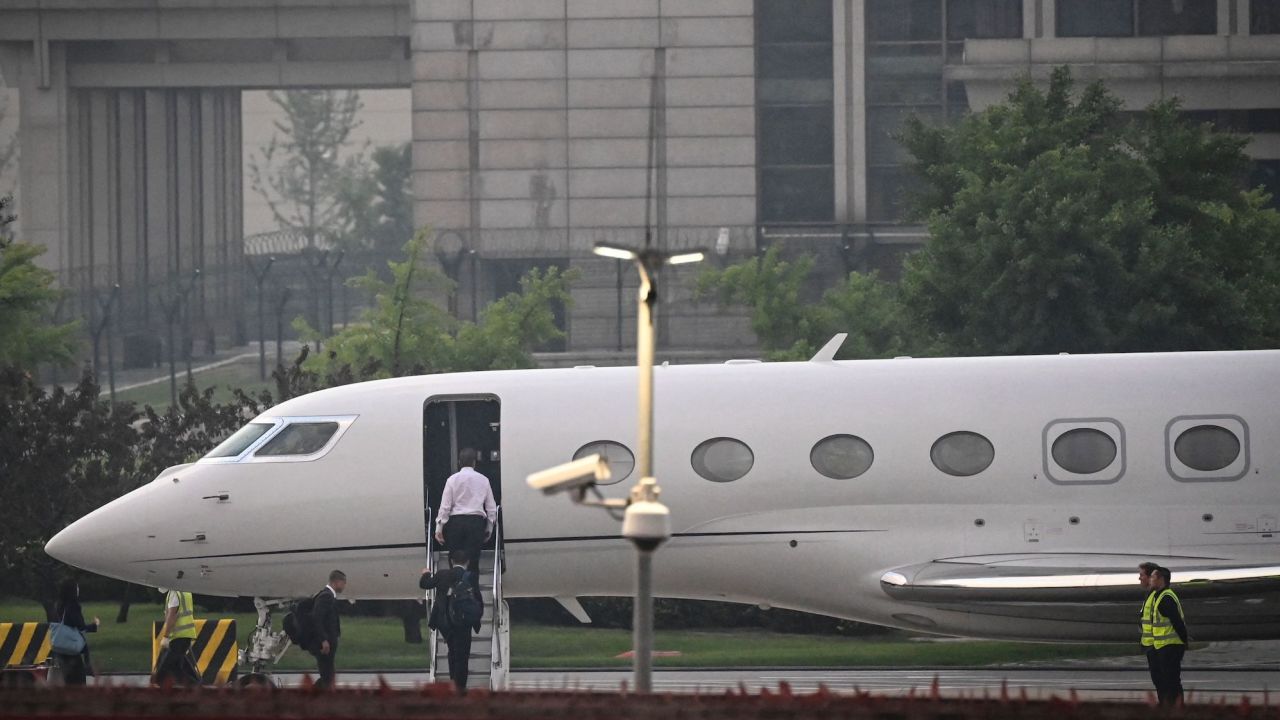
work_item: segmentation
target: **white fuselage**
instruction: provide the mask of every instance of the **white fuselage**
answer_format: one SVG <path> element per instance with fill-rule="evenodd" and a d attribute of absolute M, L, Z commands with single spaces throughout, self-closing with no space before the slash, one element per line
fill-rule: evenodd
<path fill-rule="evenodd" d="M 968 611 L 963 606 L 897 601 L 880 587 L 885 571 L 954 558 L 1020 558 L 1068 565 L 1115 556 L 1115 572 L 1134 572 L 1132 558 L 1162 558 L 1166 564 L 1252 566 L 1276 562 L 1279 541 L 1264 531 L 1280 512 L 1280 352 L 1259 352 L 897 360 L 657 367 L 655 471 L 675 534 L 655 558 L 655 587 L 658 595 L 773 605 L 882 624 L 956 634 L 1035 638 L 1120 638 L 1119 629 Z M 353 417 L 329 450 L 313 460 L 204 460 L 167 471 L 158 479 L 83 518 L 50 542 L 49 553 L 74 565 L 126 580 L 217 595 L 299 596 L 320 587 L 333 567 L 347 572 L 349 597 L 412 598 L 425 560 L 423 407 L 430 398 L 495 395 L 501 407 L 502 506 L 507 567 L 503 582 L 506 596 L 629 595 L 634 585 L 634 551 L 608 514 L 532 491 L 524 476 L 564 462 L 587 443 L 610 439 L 636 449 L 636 371 L 632 367 L 451 374 L 387 380 L 325 390 L 282 403 L 261 418 Z M 1172 420 L 1200 416 L 1238 419 L 1246 429 L 1239 478 L 1190 481 L 1176 477 L 1168 458 Z M 1100 421 L 1121 429 L 1118 463 L 1088 482 L 1060 481 L 1047 463 L 1046 429 L 1064 421 Z M 983 472 L 967 477 L 950 476 L 934 466 L 929 449 L 938 438 L 958 430 L 979 433 L 994 446 L 994 460 Z M 847 481 L 824 477 L 809 461 L 814 443 L 837 433 L 862 437 L 875 453 L 866 473 Z M 708 482 L 691 468 L 691 451 L 717 436 L 740 440 L 755 459 L 748 474 L 733 482 Z M 620 499 L 637 479 L 634 474 L 601 492 Z M 1275 598 L 1262 602 L 1274 614 Z"/>

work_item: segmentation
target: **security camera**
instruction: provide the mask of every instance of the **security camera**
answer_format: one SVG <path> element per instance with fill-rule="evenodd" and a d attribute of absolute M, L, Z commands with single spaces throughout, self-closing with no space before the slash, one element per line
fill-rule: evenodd
<path fill-rule="evenodd" d="M 611 476 L 608 465 L 600 454 L 595 454 L 583 458 L 532 474 L 527 477 L 527 483 L 531 488 L 539 490 L 548 495 L 568 491 L 584 491 L 591 485 L 608 480 Z"/>

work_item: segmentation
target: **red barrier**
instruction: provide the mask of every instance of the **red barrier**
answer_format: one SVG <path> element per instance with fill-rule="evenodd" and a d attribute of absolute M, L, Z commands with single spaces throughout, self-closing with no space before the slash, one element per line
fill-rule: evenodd
<path fill-rule="evenodd" d="M 1189 720 L 1232 717 L 1248 720 L 1280 720 L 1280 708 L 1250 704 L 1247 700 L 1234 704 L 1193 704 L 1167 714 L 1146 704 L 1105 702 L 1085 703 L 1076 698 L 1041 700 L 949 699 L 926 696 L 887 698 L 864 693 L 836 694 L 824 688 L 809 694 L 793 694 L 789 688 L 757 694 L 734 692 L 689 695 L 526 691 L 494 693 L 474 689 L 467 697 L 457 697 L 448 684 L 431 685 L 415 691 L 392 690 L 384 684 L 374 689 L 321 691 L 310 689 L 231 689 L 165 690 L 134 688 L 0 689 L 0 718 L 231 718 L 363 719 L 418 718 L 437 720 L 508 718 L 517 720 L 783 720 L 791 717 L 818 720 L 1010 720 L 1017 718 L 1108 720 L 1172 716 Z"/>

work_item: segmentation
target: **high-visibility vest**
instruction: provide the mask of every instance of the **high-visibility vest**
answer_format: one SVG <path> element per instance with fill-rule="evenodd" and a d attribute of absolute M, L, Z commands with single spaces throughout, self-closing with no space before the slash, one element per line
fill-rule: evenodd
<path fill-rule="evenodd" d="M 1152 614 L 1152 627 L 1153 645 L 1157 650 L 1170 645 L 1183 644 L 1182 640 L 1177 634 L 1170 619 L 1162 614 L 1159 609 L 1160 602 L 1166 597 L 1172 598 L 1175 603 L 1179 616 L 1184 618 L 1180 601 L 1173 591 L 1167 588 L 1158 594 L 1154 603 Z"/>
<path fill-rule="evenodd" d="M 1157 594 L 1155 591 L 1151 591 L 1146 598 L 1141 611 L 1141 645 L 1144 647 L 1150 647 L 1154 646 L 1153 627 L 1152 629 L 1154 607 Z"/>
<path fill-rule="evenodd" d="M 197 637 L 192 596 L 190 592 L 170 591 L 177 594 L 178 598 L 177 616 L 169 635 L 170 639 L 178 639 L 185 638 L 193 640 Z"/>

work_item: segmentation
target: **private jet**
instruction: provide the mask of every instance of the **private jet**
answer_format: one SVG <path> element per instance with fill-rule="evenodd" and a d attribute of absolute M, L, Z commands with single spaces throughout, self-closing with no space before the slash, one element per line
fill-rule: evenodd
<path fill-rule="evenodd" d="M 839 337 L 809 361 L 656 367 L 655 474 L 671 513 L 672 537 L 655 555 L 655 594 L 794 609 L 927 633 L 1045 641 L 1137 641 L 1140 599 L 1136 565 L 1149 559 L 1171 568 L 1196 640 L 1280 638 L 1280 351 L 1215 352 L 835 361 Z M 47 553 L 71 565 L 115 578 L 209 595 L 291 598 L 314 593 L 334 567 L 346 571 L 350 599 L 420 598 L 415 581 L 433 549 L 426 525 L 462 447 L 477 448 L 502 510 L 491 591 L 509 597 L 554 597 L 585 622 L 578 596 L 627 596 L 634 591 L 634 550 L 613 517 L 540 494 L 523 481 L 530 473 L 598 452 L 612 471 L 600 493 L 621 498 L 635 481 L 636 368 L 579 367 L 405 377 L 332 388 L 289 400 L 261 414 L 200 460 L 176 467 L 70 525 L 47 543 Z"/>

